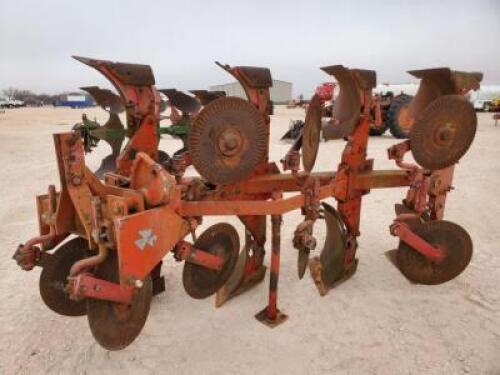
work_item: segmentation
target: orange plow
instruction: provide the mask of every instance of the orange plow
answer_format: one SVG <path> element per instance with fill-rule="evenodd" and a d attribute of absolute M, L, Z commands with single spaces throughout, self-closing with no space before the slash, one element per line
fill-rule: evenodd
<path fill-rule="evenodd" d="M 376 170 L 368 154 L 372 90 L 377 79 L 374 72 L 335 65 L 322 69 L 338 78 L 341 92 L 334 109 L 334 121 L 324 134 L 328 138 L 345 139 L 345 146 L 337 168 L 333 165 L 325 171 L 314 171 L 320 141 L 322 102 L 314 96 L 307 111 L 304 129 L 279 164 L 269 159 L 271 72 L 268 68 L 219 65 L 240 82 L 247 96 L 247 100 L 197 91 L 194 98 L 168 91 L 174 103 L 174 96 L 189 108 L 189 132 L 184 149 L 167 164 L 161 163 L 159 144 L 161 101 L 150 66 L 83 58 L 76 58 L 105 75 L 117 90 L 127 117 L 127 143 L 116 157 L 116 165 L 100 178 L 85 165 L 85 134 L 77 130 L 53 135 L 60 179 L 59 191 L 51 184 L 47 194 L 36 197 L 40 233 L 20 246 L 13 257 L 23 270 L 41 267 L 40 292 L 46 305 L 57 313 L 68 316 L 86 315 L 91 332 L 99 344 L 108 350 L 118 350 L 130 345 L 140 333 L 147 319 L 153 295 L 165 290 L 160 266 L 168 255 L 184 263 L 182 284 L 189 297 L 200 299 L 215 295 L 215 305 L 220 306 L 263 280 L 269 268 L 269 291 L 266 306 L 255 315 L 260 322 L 274 328 L 288 318 L 278 306 L 278 292 L 281 249 L 289 249 L 281 241 L 282 217 L 289 212 L 299 209 L 304 219 L 295 228 L 292 246 L 297 250 L 297 272 L 301 279 L 308 268 L 321 296 L 354 274 L 358 263 L 357 254 L 362 198 L 373 189 L 407 187 L 407 195 L 396 206 L 396 216 L 389 232 L 401 240 L 395 261 L 404 276 L 414 283 L 435 284 L 452 280 L 465 269 L 472 254 L 472 242 L 464 229 L 443 219 L 446 197 L 451 188 L 455 165 L 466 152 L 473 140 L 477 121 L 472 106 L 459 95 L 441 95 L 420 111 L 413 125 L 410 139 L 389 148 L 388 157 L 396 163 L 394 169 Z M 231 224 L 220 222 L 198 234 L 204 216 L 238 216 L 246 233 L 241 248 L 238 232 Z M 324 221 L 328 233 L 324 244 L 317 244 L 315 230 Z M 102 107 L 118 108 L 112 96 L 106 94 Z M 200 175 L 187 177 L 184 171 L 191 165 Z M 411 153 L 418 164 L 405 161 L 406 153 Z M 271 226 L 270 247 L 266 235 L 268 220 Z M 265 265 L 266 249 L 270 256 L 269 266 Z M 336 206 L 326 203 L 327 199 L 336 200 Z"/>

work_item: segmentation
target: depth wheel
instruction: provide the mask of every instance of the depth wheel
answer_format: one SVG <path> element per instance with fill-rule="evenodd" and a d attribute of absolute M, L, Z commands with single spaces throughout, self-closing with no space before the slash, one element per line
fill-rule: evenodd
<path fill-rule="evenodd" d="M 466 231 L 458 225 L 448 221 L 438 220 L 436 221 L 431 221 L 412 226 L 412 230 L 419 236 L 431 244 L 440 247 L 445 253 L 445 257 L 441 262 L 437 263 L 432 262 L 423 255 L 418 252 L 405 242 L 401 241 L 396 255 L 397 264 L 402 274 L 414 283 L 430 285 L 440 284 L 451 280 L 457 276 L 466 268 L 470 261 L 472 256 L 473 248 L 472 240 Z"/>
<path fill-rule="evenodd" d="M 103 347 L 108 350 L 119 350 L 124 348 L 132 343 L 142 330 L 148 316 L 153 292 L 151 277 L 148 275 L 143 282 L 143 286 L 137 289 L 133 298 L 132 304 L 128 305 L 104 300 L 90 299 L 87 300 L 87 312 L 90 329 L 95 340 Z M 117 283 L 119 282 L 117 255 L 114 252 L 109 254 L 105 261 L 96 268 L 95 277 Z"/>
<path fill-rule="evenodd" d="M 208 297 L 216 292 L 225 284 L 233 272 L 238 258 L 239 249 L 240 245 L 238 233 L 233 226 L 227 223 L 220 223 L 212 226 L 202 233 L 195 243 L 194 247 L 218 256 L 223 257 L 225 261 L 221 269 L 217 271 L 196 264 L 185 262 L 183 270 L 183 285 L 186 291 L 192 298 L 201 299 Z"/>
<path fill-rule="evenodd" d="M 41 297 L 45 304 L 53 311 L 61 315 L 68 316 L 81 316 L 86 314 L 86 305 L 84 301 L 77 301 L 71 300 L 65 290 L 70 270 L 73 264 L 87 256 L 89 250 L 87 241 L 79 237 L 71 240 L 61 245 L 48 260 L 44 266 L 40 275 L 39 284 L 39 289 Z"/>

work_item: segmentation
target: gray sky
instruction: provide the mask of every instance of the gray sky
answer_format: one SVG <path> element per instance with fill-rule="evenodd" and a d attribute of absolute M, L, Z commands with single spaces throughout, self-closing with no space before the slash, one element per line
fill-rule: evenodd
<path fill-rule="evenodd" d="M 439 1 L 337 1 L 320 0 L 284 1 L 188 0 L 166 1 L 92 0 L 70 1 L 0 0 L 0 90 L 9 86 L 53 93 L 94 84 L 110 86 L 96 71 L 71 59 L 71 54 L 119 61 L 151 64 L 155 73 L 157 86 L 184 89 L 206 88 L 210 85 L 230 81 L 230 77 L 212 62 L 216 60 L 233 65 L 269 66 L 274 78 L 294 82 L 294 95 L 310 93 L 317 84 L 330 78 L 317 67 L 334 64 L 377 70 L 379 82 L 399 83 L 413 81 L 405 71 L 411 69 L 444 66 L 459 70 L 479 70 L 485 74 L 485 83 L 500 84 L 500 0 L 478 1 L 443 0 Z"/>

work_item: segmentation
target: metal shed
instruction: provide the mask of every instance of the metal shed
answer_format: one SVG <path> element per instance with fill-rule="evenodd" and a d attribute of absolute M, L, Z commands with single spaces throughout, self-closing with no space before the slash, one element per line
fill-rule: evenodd
<path fill-rule="evenodd" d="M 273 85 L 270 90 L 271 100 L 276 104 L 284 104 L 289 102 L 292 98 L 292 83 L 280 80 L 273 80 Z M 246 98 L 244 91 L 240 84 L 237 82 L 232 82 L 232 83 L 210 86 L 210 90 L 217 91 L 224 91 L 227 96 L 234 96 L 244 98 Z"/>

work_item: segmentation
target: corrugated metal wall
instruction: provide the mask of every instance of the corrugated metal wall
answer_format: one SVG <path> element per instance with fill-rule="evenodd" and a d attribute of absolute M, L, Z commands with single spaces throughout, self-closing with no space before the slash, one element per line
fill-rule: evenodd
<path fill-rule="evenodd" d="M 292 98 L 292 83 L 284 81 L 278 80 L 273 80 L 273 85 L 270 90 L 271 100 L 276 104 L 281 104 L 288 103 Z M 227 96 L 234 96 L 244 98 L 246 98 L 244 91 L 240 84 L 237 82 L 232 83 L 212 86 L 211 85 L 210 90 L 217 91 L 225 91 Z"/>

